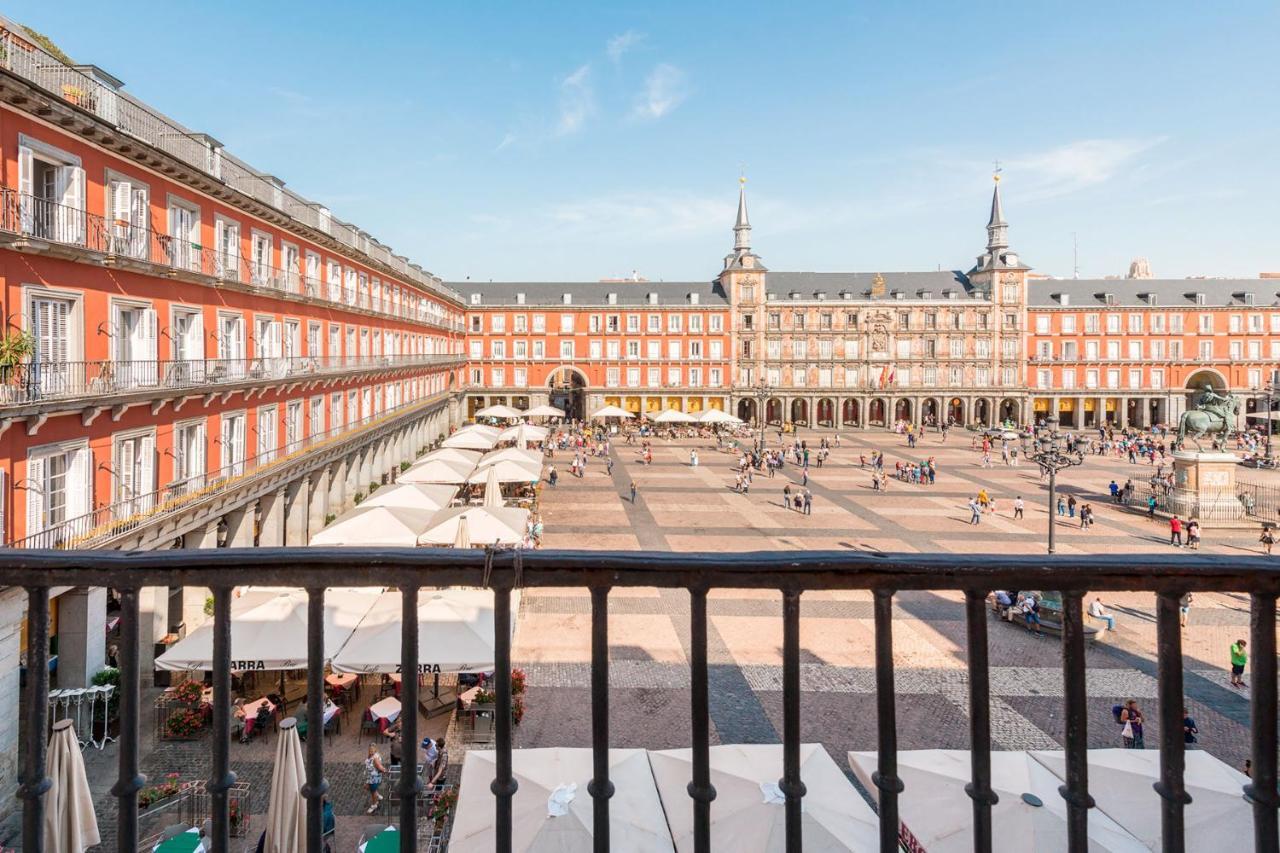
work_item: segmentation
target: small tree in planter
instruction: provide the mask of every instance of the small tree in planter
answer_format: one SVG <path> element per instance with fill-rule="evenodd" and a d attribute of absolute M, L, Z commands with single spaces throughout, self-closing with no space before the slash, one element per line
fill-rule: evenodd
<path fill-rule="evenodd" d="M 0 337 L 0 382 L 3 386 L 1 390 L 4 400 L 11 400 L 14 396 L 10 387 L 15 379 L 16 368 L 28 362 L 35 353 L 35 341 L 31 335 L 21 330 L 11 330 Z"/>

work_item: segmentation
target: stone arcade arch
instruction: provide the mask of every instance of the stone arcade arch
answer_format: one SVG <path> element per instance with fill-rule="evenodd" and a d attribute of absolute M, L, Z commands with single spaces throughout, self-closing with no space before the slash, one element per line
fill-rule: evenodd
<path fill-rule="evenodd" d="M 860 405 L 858 400 L 854 399 L 844 399 L 842 406 L 842 421 L 845 426 L 861 426 L 860 413 Z"/>

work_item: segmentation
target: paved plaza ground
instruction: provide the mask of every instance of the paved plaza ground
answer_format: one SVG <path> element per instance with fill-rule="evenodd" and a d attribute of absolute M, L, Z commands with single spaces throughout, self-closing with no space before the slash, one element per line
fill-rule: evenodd
<path fill-rule="evenodd" d="M 839 549 L 892 552 L 1043 553 L 1047 527 L 1046 492 L 1033 465 L 983 467 L 967 433 L 956 430 L 944 444 L 931 432 L 914 450 L 892 433 L 846 431 L 824 467 L 809 471 L 814 511 L 808 516 L 782 508 L 782 488 L 800 475 L 790 464 L 774 478 L 757 477 L 748 496 L 733 492 L 732 456 L 701 440 L 654 441 L 652 465 L 640 465 L 638 447 L 616 444 L 611 477 L 601 459 L 592 458 L 584 478 L 568 476 L 568 453 L 556 454 L 559 485 L 543 489 L 544 547 L 681 551 Z M 668 748 L 689 745 L 689 629 L 687 592 L 620 588 L 610 595 L 611 737 L 614 746 Z M 841 767 L 847 768 L 846 751 L 876 748 L 871 596 L 867 593 L 806 593 L 802 600 L 802 737 L 823 744 Z M 946 592 L 906 592 L 895 598 L 894 636 L 900 749 L 968 747 L 965 625 L 960 595 Z M 590 746 L 589 644 L 591 603 L 585 589 L 526 590 L 517 621 L 515 661 L 528 672 L 527 713 L 516 735 L 518 747 Z M 779 742 L 782 728 L 781 598 L 767 591 L 716 590 L 709 599 L 712 742 Z M 1208 594 L 1196 597 L 1184 638 L 1188 708 L 1199 723 L 1202 747 L 1239 768 L 1248 752 L 1248 692 L 1227 686 L 1227 645 L 1248 633 L 1249 603 L 1246 595 Z M 999 749 L 1056 748 L 1063 743 L 1060 643 L 991 619 L 990 632 L 993 735 Z M 1152 594 L 1107 594 L 1102 599 L 1117 617 L 1117 630 L 1088 648 L 1089 740 L 1092 746 L 1119 746 L 1119 727 L 1111 720 L 1111 705 L 1134 697 L 1148 714 L 1146 743 L 1157 744 L 1154 598 Z M 1057 528 L 1060 553 L 1146 552 L 1173 562 L 1183 553 L 1167 545 L 1168 525 L 1115 507 L 1106 495 L 1108 482 L 1150 477 L 1150 467 L 1093 456 L 1058 479 L 1060 488 L 1095 507 L 1097 524 L 1086 532 L 1069 518 Z M 352 850 L 365 821 L 362 760 L 365 747 L 349 729 L 327 749 L 326 769 L 340 826 L 334 850 Z M 185 779 L 209 778 L 209 743 L 156 743 L 148 730 L 144 735 L 143 769 L 153 780 L 175 771 Z M 858 456 L 884 450 L 890 474 L 896 461 L 936 459 L 940 473 L 934 486 L 910 485 L 890 478 L 888 493 L 875 493 Z M 231 747 L 234 770 L 258 792 L 257 803 L 264 811 L 275 738 Z M 115 749 L 87 754 L 108 830 L 114 822 L 114 803 L 106 793 L 115 775 Z M 1224 555 L 1258 554 L 1257 531 L 1204 532 L 1204 551 Z M 966 502 L 983 486 L 997 500 L 997 511 L 971 527 Z M 1027 503 L 1025 519 L 1012 519 L 1012 498 L 1020 493 Z M 443 718 L 419 723 L 428 732 L 443 733 Z M 823 433 L 804 430 L 799 436 L 815 447 Z M 700 465 L 689 466 L 689 448 L 698 448 Z M 634 503 L 627 497 L 633 480 L 639 491 Z M 450 750 L 460 764 L 461 745 Z"/>

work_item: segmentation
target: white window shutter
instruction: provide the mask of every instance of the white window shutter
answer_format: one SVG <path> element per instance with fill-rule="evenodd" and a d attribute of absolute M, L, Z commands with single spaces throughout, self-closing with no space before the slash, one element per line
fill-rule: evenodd
<path fill-rule="evenodd" d="M 91 484 L 90 478 L 92 473 L 90 451 L 87 446 L 76 449 L 73 453 L 66 480 L 67 484 L 66 517 L 73 518 L 90 512 Z"/>
<path fill-rule="evenodd" d="M 127 224 L 130 220 L 132 196 L 132 185 L 127 181 L 116 180 L 111 182 L 111 199 L 112 207 L 110 218 L 116 225 Z"/>
<path fill-rule="evenodd" d="M 27 464 L 27 484 L 24 493 L 26 497 L 26 526 L 25 535 L 30 536 L 43 530 L 45 472 L 46 460 L 42 457 L 30 457 Z"/>
<path fill-rule="evenodd" d="M 195 432 L 192 460 L 189 470 L 191 476 L 202 476 L 207 473 L 206 450 L 206 425 L 202 423 L 196 427 Z"/>
<path fill-rule="evenodd" d="M 139 491 L 135 479 L 135 443 L 133 439 L 127 439 L 119 442 L 116 462 L 117 500 L 130 500 L 137 496 Z"/>
<path fill-rule="evenodd" d="M 34 163 L 33 150 L 25 146 L 20 146 L 18 159 L 19 167 L 19 208 L 22 231 L 28 233 L 32 230 L 34 222 L 33 194 L 34 180 Z"/>
<path fill-rule="evenodd" d="M 139 452 L 140 456 L 138 471 L 138 481 L 135 485 L 138 494 L 148 496 L 155 491 L 155 435 L 146 435 L 141 439 Z M 147 505 L 140 508 L 148 511 L 151 507 L 149 499 Z"/>
<path fill-rule="evenodd" d="M 0 546 L 7 544 L 9 540 L 6 525 L 7 517 L 5 499 L 8 493 L 7 487 L 7 473 L 6 469 L 0 468 Z"/>
<path fill-rule="evenodd" d="M 145 359 L 153 362 L 158 358 L 157 343 L 157 328 L 158 322 L 156 310 L 149 308 L 143 310 L 142 321 L 142 333 Z"/>
<path fill-rule="evenodd" d="M 67 208 L 64 212 L 66 219 L 66 237 L 70 242 L 79 243 L 83 242 L 85 238 L 84 220 L 85 200 L 85 170 L 79 166 L 66 167 L 67 175 L 67 180 L 62 203 Z"/>

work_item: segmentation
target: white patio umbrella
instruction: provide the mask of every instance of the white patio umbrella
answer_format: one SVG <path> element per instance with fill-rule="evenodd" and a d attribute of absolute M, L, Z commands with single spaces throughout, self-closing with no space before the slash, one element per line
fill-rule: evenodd
<path fill-rule="evenodd" d="M 490 466 L 485 469 L 488 473 L 485 484 L 482 506 L 487 507 L 503 507 L 505 504 L 501 492 L 497 472 L 497 465 Z"/>
<path fill-rule="evenodd" d="M 54 723 L 48 747 L 46 766 L 50 787 L 44 796 L 44 846 L 49 853 L 80 853 L 100 843 L 100 836 L 96 820 L 93 801 L 80 748 L 71 720 L 63 718 Z"/>
<path fill-rule="evenodd" d="M 420 534 L 427 529 L 436 510 L 417 509 L 395 506 L 367 506 L 361 505 L 345 513 L 328 526 L 312 536 L 309 544 L 313 546 L 397 546 L 414 547 Z"/>
<path fill-rule="evenodd" d="M 694 423 L 697 419 L 690 415 L 681 411 L 673 409 L 668 409 L 663 411 L 655 416 L 645 416 L 657 423 Z"/>
<path fill-rule="evenodd" d="M 492 670 L 495 661 L 493 595 L 491 590 L 454 588 L 442 590 L 421 589 L 418 609 L 419 631 L 419 662 L 423 672 L 480 672 Z M 334 670 L 360 673 L 397 672 L 401 662 L 402 597 L 398 590 L 388 590 L 378 598 L 332 663 Z"/>
<path fill-rule="evenodd" d="M 610 405 L 598 410 L 590 415 L 590 419 L 623 418 L 634 418 L 635 414 L 615 406 Z"/>
<path fill-rule="evenodd" d="M 531 463 L 507 459 L 495 461 L 478 469 L 468 477 L 468 483 L 482 483 L 487 482 L 490 476 L 496 476 L 501 483 L 510 483 L 514 482 L 529 483 L 537 482 L 541 476 L 541 463 Z"/>
<path fill-rule="evenodd" d="M 1151 786 L 1160 779 L 1159 750 L 1091 749 L 1088 753 L 1089 791 L 1098 805 L 1090 814 L 1091 823 L 1099 812 L 1112 819 L 1153 850 L 1161 848 L 1161 799 Z M 1187 850 L 1212 850 L 1224 845 L 1224 827 L 1248 827 L 1252 820 L 1252 808 L 1242 795 L 1242 787 L 1250 781 L 1244 774 L 1204 751 L 1188 750 L 1185 754 L 1184 783 L 1192 801 L 1184 807 L 1184 827 Z M 1064 752 L 1058 751 L 1032 751 L 1031 756 L 1064 782 L 1066 775 Z M 1255 848 L 1251 832 L 1231 833 L 1229 845 L 1234 853 L 1251 853 Z"/>
<path fill-rule="evenodd" d="M 379 507 L 402 508 L 417 511 L 435 512 L 450 505 L 458 490 L 457 486 L 446 484 L 408 483 L 397 483 L 378 490 L 360 504 L 360 509 Z"/>
<path fill-rule="evenodd" d="M 547 428 L 523 423 L 504 430 L 499 437 L 499 443 L 511 441 L 515 443 L 517 447 L 526 447 L 531 443 L 540 443 L 545 441 L 550 432 Z"/>
<path fill-rule="evenodd" d="M 529 511 L 519 508 L 458 507 L 442 510 L 433 521 L 433 526 L 419 537 L 419 545 L 452 545 L 457 537 L 457 528 L 465 517 L 470 541 L 474 545 L 505 544 L 517 544 L 521 542 L 525 534 Z"/>
<path fill-rule="evenodd" d="M 462 517 L 458 522 L 453 541 L 452 547 L 456 549 L 469 549 L 472 547 L 469 533 L 469 528 L 466 517 Z"/>
<path fill-rule="evenodd" d="M 584 748 L 515 749 L 512 754 L 512 772 L 519 784 L 512 804 L 512 849 L 523 853 L 592 850 L 593 804 L 587 788 L 593 776 L 591 750 Z M 663 853 L 674 849 L 644 749 L 609 749 L 609 777 L 616 790 L 609 802 L 610 849 L 632 853 Z M 469 750 L 464 761 L 449 848 L 452 853 L 488 853 L 496 848 L 493 799 L 487 788 L 495 773 L 495 752 L 488 750 Z"/>
<path fill-rule="evenodd" d="M 414 464 L 420 464 L 424 462 L 438 459 L 461 465 L 475 466 L 482 455 L 482 451 L 457 448 L 447 448 L 443 447 L 428 453 L 416 460 Z"/>
<path fill-rule="evenodd" d="M 564 418 L 566 414 L 564 410 L 549 405 L 543 404 L 527 410 L 523 413 L 527 417 L 541 417 Z"/>
<path fill-rule="evenodd" d="M 454 485 L 464 483 L 469 475 L 474 469 L 473 465 L 447 461 L 442 459 L 432 459 L 415 465 L 400 474 L 397 479 L 397 483 L 426 483 L 449 484 Z"/>
<path fill-rule="evenodd" d="M 277 741 L 275 760 L 268 797 L 264 847 L 264 853 L 294 853 L 304 847 L 306 837 L 305 822 L 306 806 L 300 790 L 305 780 L 305 768 L 300 740 L 296 728 L 296 719 L 288 718 L 279 723 L 280 735 Z M 320 731 L 315 731 L 312 736 L 321 737 Z"/>
<path fill-rule="evenodd" d="M 973 804 L 963 790 L 971 778 L 971 757 L 968 750 L 936 750 L 899 751 L 897 768 L 906 788 L 899 796 L 899 812 L 904 840 L 910 837 L 930 853 L 948 853 L 973 850 Z M 1024 751 L 1002 752 L 991 752 L 992 787 L 1000 799 L 992 808 L 992 835 L 998 839 L 1017 839 L 1016 847 L 1028 850 L 1067 850 L 1066 804 L 1058 790 L 1062 780 Z M 1143 843 L 1099 810 L 1092 810 L 1088 824 L 1089 849 L 1092 853 L 1148 851 Z M 879 789 L 870 781 L 878 762 L 876 752 L 850 752 L 849 759 L 852 770 L 862 784 L 874 794 Z"/>
<path fill-rule="evenodd" d="M 510 406 L 502 405 L 492 405 L 475 412 L 475 417 L 489 417 L 502 419 L 515 418 L 522 416 L 522 411 Z"/>
<path fill-rule="evenodd" d="M 441 445 L 446 448 L 455 448 L 484 451 L 493 448 L 497 443 L 497 435 L 472 429 L 463 429 L 446 438 Z"/>
<path fill-rule="evenodd" d="M 785 798 L 776 786 L 783 773 L 783 747 L 779 744 L 713 746 L 710 750 L 711 781 L 717 792 L 711 807 L 711 849 L 779 853 L 785 849 Z M 831 853 L 838 851 L 868 851 L 878 849 L 878 819 L 820 744 L 801 744 L 801 777 L 808 790 L 803 798 L 802 835 L 804 850 Z M 688 749 L 649 752 L 650 761 L 677 851 L 693 851 L 693 805 L 686 789 L 692 775 L 692 751 Z"/>
<path fill-rule="evenodd" d="M 478 467 L 482 468 L 500 461 L 509 460 L 531 465 L 541 465 L 544 455 L 538 450 L 515 447 L 511 447 L 492 451 L 484 455 L 478 462 Z"/>
<path fill-rule="evenodd" d="M 237 613 L 234 608 L 231 623 L 231 667 L 233 671 L 289 670 L 303 668 L 307 663 L 307 594 L 300 588 L 279 591 L 268 599 Z M 348 588 L 334 587 L 325 595 L 324 644 L 326 659 L 336 653 L 348 639 L 381 591 L 373 588 Z M 154 660 L 159 669 L 178 671 L 213 670 L 213 625 L 211 621 L 197 628 Z"/>
<path fill-rule="evenodd" d="M 741 424 L 742 420 L 733 415 L 718 409 L 707 409 L 698 418 L 698 422 L 706 424 Z"/>

